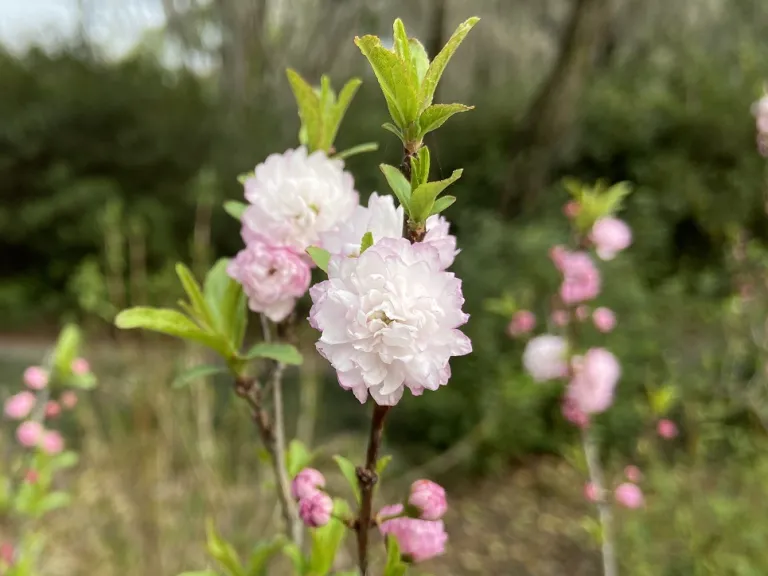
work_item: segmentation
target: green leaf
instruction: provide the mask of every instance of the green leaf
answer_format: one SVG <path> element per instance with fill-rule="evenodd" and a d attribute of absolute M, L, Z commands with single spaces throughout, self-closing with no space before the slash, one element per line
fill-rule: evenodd
<path fill-rule="evenodd" d="M 449 61 L 470 30 L 480 20 L 476 16 L 461 23 L 446 44 L 430 64 L 426 73 L 421 89 L 420 97 L 421 101 L 420 110 L 425 110 L 431 105 L 437 85 Z"/>
<path fill-rule="evenodd" d="M 294 69 L 288 69 L 286 73 L 297 103 L 302 126 L 306 128 L 309 147 L 311 151 L 322 149 L 322 144 L 324 141 L 322 116 L 320 99 L 310 84 L 305 81 Z"/>
<path fill-rule="evenodd" d="M 212 316 L 217 332 L 229 340 L 233 349 L 237 350 L 241 346 L 247 319 L 246 298 L 241 285 L 227 274 L 227 268 L 231 259 L 222 258 L 215 263 L 206 276 L 203 289 L 204 297 Z"/>
<path fill-rule="evenodd" d="M 51 470 L 54 471 L 71 468 L 77 465 L 79 458 L 78 453 L 71 451 L 65 451 L 53 457 L 50 464 Z"/>
<path fill-rule="evenodd" d="M 41 515 L 54 510 L 68 506 L 71 503 L 72 499 L 68 493 L 60 491 L 56 491 L 48 494 L 39 501 L 37 508 L 37 515 Z"/>
<path fill-rule="evenodd" d="M 300 576 L 306 573 L 307 562 L 298 546 L 292 542 L 288 542 L 282 549 L 283 554 L 291 560 L 295 571 L 296 576 Z"/>
<path fill-rule="evenodd" d="M 411 174 L 411 189 L 415 190 L 419 186 L 427 182 L 429 176 L 431 159 L 430 158 L 430 152 L 428 147 L 424 146 L 423 145 L 415 156 L 411 156 L 411 165 L 412 169 Z"/>
<path fill-rule="evenodd" d="M 406 212 L 410 212 L 411 190 L 411 185 L 399 169 L 389 165 L 381 164 L 380 169 L 384 175 L 390 187 L 393 191 Z"/>
<path fill-rule="evenodd" d="M 261 542 L 257 544 L 252 551 L 248 562 L 246 572 L 247 576 L 268 576 L 269 563 L 277 553 L 282 552 L 288 542 L 284 535 L 278 535 L 270 542 Z"/>
<path fill-rule="evenodd" d="M 333 458 L 337 464 L 342 474 L 349 484 L 355 496 L 357 502 L 359 503 L 361 499 L 360 489 L 355 466 L 352 462 L 340 455 L 334 455 Z"/>
<path fill-rule="evenodd" d="M 310 465 L 312 459 L 312 455 L 305 445 L 300 441 L 296 439 L 292 439 L 289 444 L 286 457 L 286 465 L 289 476 L 292 479 L 303 469 Z"/>
<path fill-rule="evenodd" d="M 387 102 L 388 109 L 395 124 L 403 130 L 416 120 L 418 108 L 417 96 L 416 92 L 417 88 L 413 83 L 406 63 L 394 53 L 382 47 L 380 39 L 374 36 L 368 35 L 361 38 L 356 36 L 355 42 L 363 54 L 369 61 Z"/>
<path fill-rule="evenodd" d="M 364 234 L 361 241 L 360 254 L 362 254 L 369 248 L 373 245 L 374 241 L 373 237 L 372 232 L 369 231 Z"/>
<path fill-rule="evenodd" d="M 255 345 L 246 353 L 245 358 L 249 360 L 256 358 L 267 358 L 289 365 L 299 365 L 303 363 L 303 358 L 300 352 L 293 346 L 289 344 L 277 343 L 270 343 L 262 342 Z"/>
<path fill-rule="evenodd" d="M 378 150 L 379 146 L 377 142 L 370 142 L 351 147 L 332 156 L 332 158 L 337 159 L 345 159 L 358 154 L 372 152 Z"/>
<path fill-rule="evenodd" d="M 469 111 L 475 107 L 461 104 L 436 104 L 430 106 L 423 111 L 419 118 L 420 133 L 420 138 L 423 138 L 427 133 L 435 130 L 441 126 L 452 116 L 459 113 Z"/>
<path fill-rule="evenodd" d="M 224 540 L 217 534 L 213 521 L 209 518 L 206 523 L 207 545 L 207 550 L 210 556 L 216 560 L 227 571 L 230 576 L 246 576 L 240 560 L 233 546 Z"/>
<path fill-rule="evenodd" d="M 396 126 L 390 123 L 384 123 L 382 126 L 384 129 L 396 135 L 405 146 L 405 137 L 402 131 Z"/>
<path fill-rule="evenodd" d="M 416 222 L 424 222 L 431 213 L 438 195 L 450 185 L 461 177 L 463 171 L 460 169 L 454 171 L 448 179 L 422 184 L 413 193 L 411 201 L 411 206 L 410 217 Z"/>
<path fill-rule="evenodd" d="M 76 375 L 72 374 L 66 383 L 69 387 L 84 390 L 93 389 L 97 383 L 96 375 L 90 372 L 80 375 Z"/>
<path fill-rule="evenodd" d="M 399 545 L 395 537 L 389 536 L 386 538 L 387 560 L 384 570 L 384 576 L 403 576 L 407 570 L 407 565 L 402 562 Z"/>
<path fill-rule="evenodd" d="M 58 377 L 62 379 L 68 379 L 72 373 L 71 369 L 71 365 L 78 355 L 81 343 L 81 333 L 79 328 L 73 324 L 68 324 L 61 331 L 56 344 L 53 355 L 53 366 Z"/>
<path fill-rule="evenodd" d="M 335 102 L 336 98 L 335 93 L 331 86 L 331 81 L 329 76 L 324 74 L 321 76 L 320 93 L 320 105 L 321 115 L 324 119 L 331 111 L 331 109 Z"/>
<path fill-rule="evenodd" d="M 666 385 L 650 393 L 650 403 L 652 411 L 655 416 L 663 416 L 671 409 L 678 398 L 678 391 L 676 387 L 672 385 Z"/>
<path fill-rule="evenodd" d="M 362 82 L 359 78 L 351 78 L 344 86 L 338 96 L 338 100 L 324 119 L 325 146 L 324 150 L 329 150 L 333 145 L 340 126 L 352 100 L 359 88 Z"/>
<path fill-rule="evenodd" d="M 223 205 L 224 210 L 232 217 L 239 221 L 242 219 L 242 216 L 248 206 L 247 204 L 242 202 L 230 200 L 231 201 L 226 201 Z"/>
<path fill-rule="evenodd" d="M 227 371 L 223 367 L 211 365 L 200 365 L 186 370 L 177 376 L 173 381 L 172 388 L 177 389 L 187 386 L 200 379 L 215 374 L 223 373 Z"/>
<path fill-rule="evenodd" d="M 344 523 L 334 517 L 324 526 L 311 531 L 312 539 L 312 547 L 310 555 L 309 574 L 326 575 L 331 571 L 338 550 L 348 530 Z M 346 502 L 340 499 L 334 499 L 334 515 L 342 518 L 350 516 L 351 512 Z"/>
<path fill-rule="evenodd" d="M 423 45 L 415 38 L 409 39 L 411 59 L 411 72 L 415 73 L 417 86 L 421 87 L 430 64 L 428 55 Z"/>
<path fill-rule="evenodd" d="M 405 28 L 404 24 L 400 18 L 398 18 L 394 21 L 393 28 L 393 34 L 395 53 L 401 60 L 409 66 L 411 65 L 410 45 Z"/>
<path fill-rule="evenodd" d="M 381 476 L 391 461 L 392 459 L 392 455 L 387 455 L 382 457 L 377 461 L 376 468 L 377 475 Z"/>
<path fill-rule="evenodd" d="M 115 325 L 121 329 L 135 329 L 140 328 L 165 334 L 196 342 L 206 346 L 219 353 L 226 358 L 230 357 L 232 353 L 227 344 L 222 338 L 203 330 L 187 317 L 175 310 L 158 308 L 142 307 L 135 307 L 120 312 L 115 319 Z"/>
<path fill-rule="evenodd" d="M 200 286 L 190 270 L 182 263 L 177 263 L 175 269 L 178 277 L 188 297 L 197 320 L 206 328 L 214 328 L 214 323 L 213 318 L 203 294 Z"/>
<path fill-rule="evenodd" d="M 237 176 L 237 181 L 242 185 L 244 185 L 246 181 L 250 178 L 254 176 L 254 172 L 246 172 L 248 173 L 243 173 Z M 225 204 L 225 210 L 226 208 L 226 202 Z M 242 203 L 237 203 L 240 204 Z"/>
<path fill-rule="evenodd" d="M 330 254 L 327 250 L 317 247 L 312 246 L 307 248 L 306 252 L 317 266 L 327 274 L 328 270 L 328 266 L 330 258 Z"/>
<path fill-rule="evenodd" d="M 437 199 L 434 204 L 432 209 L 431 214 L 438 214 L 440 213 L 449 207 L 456 201 L 456 197 L 451 195 L 447 195 Z"/>

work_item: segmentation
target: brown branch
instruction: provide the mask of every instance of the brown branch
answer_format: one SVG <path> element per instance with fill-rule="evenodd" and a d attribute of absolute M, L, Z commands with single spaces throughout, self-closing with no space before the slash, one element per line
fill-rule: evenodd
<path fill-rule="evenodd" d="M 361 493 L 360 511 L 355 527 L 357 534 L 359 568 L 362 576 L 369 576 L 368 567 L 368 537 L 371 525 L 374 486 L 378 480 L 376 469 L 379 448 L 381 443 L 385 418 L 391 407 L 375 404 L 373 412 L 370 433 L 364 467 L 358 467 L 356 471 Z"/>

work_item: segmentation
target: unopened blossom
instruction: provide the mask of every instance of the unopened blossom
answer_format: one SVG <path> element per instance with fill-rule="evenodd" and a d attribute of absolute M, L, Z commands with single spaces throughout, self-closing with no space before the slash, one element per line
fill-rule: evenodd
<path fill-rule="evenodd" d="M 48 372 L 40 366 L 31 366 L 26 369 L 23 375 L 24 383 L 30 388 L 36 390 L 42 390 L 47 386 L 49 378 Z"/>
<path fill-rule="evenodd" d="M 567 341 L 562 337 L 546 334 L 531 339 L 527 344 L 523 354 L 523 366 L 536 382 L 541 382 L 566 376 L 568 371 L 567 355 L 568 351 Z"/>
<path fill-rule="evenodd" d="M 382 535 L 390 535 L 397 540 L 402 556 L 413 562 L 420 562 L 428 560 L 444 553 L 448 537 L 442 520 L 433 521 L 404 517 L 400 517 L 382 522 L 379 527 Z M 403 512 L 403 506 L 399 504 L 382 508 L 379 514 L 380 517 L 394 516 Z"/>
<path fill-rule="evenodd" d="M 36 446 L 43 436 L 44 431 L 42 426 L 39 422 L 28 420 L 19 425 L 16 431 L 16 438 L 22 446 L 28 447 L 32 447 Z"/>
<path fill-rule="evenodd" d="M 39 473 L 34 469 L 30 469 L 26 472 L 25 477 L 25 481 L 30 484 L 34 484 L 38 481 L 39 477 Z"/>
<path fill-rule="evenodd" d="M 420 518 L 424 520 L 440 520 L 447 510 L 447 504 L 446 493 L 443 487 L 429 480 L 424 479 L 413 482 L 408 500 L 409 505 L 420 511 Z"/>
<path fill-rule="evenodd" d="M 35 405 L 36 401 L 35 395 L 28 391 L 22 391 L 8 398 L 4 403 L 4 412 L 7 417 L 14 420 L 20 420 L 26 418 L 31 412 Z"/>
<path fill-rule="evenodd" d="M 657 425 L 657 432 L 659 436 L 665 439 L 671 439 L 675 438 L 679 434 L 678 429 L 676 424 L 672 421 L 668 419 L 661 419 Z"/>
<path fill-rule="evenodd" d="M 551 320 L 555 325 L 559 327 L 563 327 L 567 325 L 569 321 L 569 315 L 567 311 L 561 309 L 559 310 L 555 310 L 551 315 Z"/>
<path fill-rule="evenodd" d="M 596 485 L 592 482 L 587 482 L 584 487 L 584 495 L 587 500 L 591 502 L 597 502 L 600 498 L 599 490 Z"/>
<path fill-rule="evenodd" d="M 568 202 L 563 206 L 563 212 L 567 218 L 572 219 L 576 217 L 580 211 L 580 206 L 578 202 L 572 200 Z"/>
<path fill-rule="evenodd" d="M 525 310 L 518 310 L 512 317 L 507 328 L 507 332 L 510 336 L 515 337 L 530 333 L 536 325 L 536 317 L 531 311 Z"/>
<path fill-rule="evenodd" d="M 582 321 L 586 320 L 589 316 L 590 311 L 588 307 L 584 305 L 582 305 L 577 307 L 575 312 L 578 320 Z"/>
<path fill-rule="evenodd" d="M 339 223 L 337 227 L 320 235 L 320 245 L 333 255 L 359 256 L 362 238 L 367 232 L 371 232 L 374 243 L 384 238 L 396 238 L 402 236 L 403 228 L 404 213 L 402 205 L 396 208 L 394 198 L 390 195 L 380 196 L 375 192 L 370 195 L 367 207 L 356 206 L 351 216 Z"/>
<path fill-rule="evenodd" d="M 457 250 L 457 241 L 455 236 L 449 233 L 449 222 L 443 216 L 437 215 L 433 215 L 426 219 L 426 233 L 422 241 L 436 248 L 438 252 L 441 268 L 446 269 L 451 266 L 460 250 Z"/>
<path fill-rule="evenodd" d="M 642 507 L 644 503 L 644 498 L 641 489 L 636 484 L 629 482 L 620 484 L 616 489 L 614 493 L 617 503 L 624 507 L 631 509 L 636 509 Z"/>
<path fill-rule="evenodd" d="M 590 423 L 589 415 L 580 409 L 576 402 L 566 394 L 563 398 L 561 405 L 561 413 L 566 420 L 579 428 L 584 429 L 588 427 Z"/>
<path fill-rule="evenodd" d="M 584 252 L 577 252 L 563 251 L 558 253 L 555 262 L 556 266 L 563 273 L 563 280 L 559 292 L 560 297 L 565 305 L 576 304 L 594 299 L 599 294 L 601 286 L 601 280 L 599 272 L 590 256 Z"/>
<path fill-rule="evenodd" d="M 227 274 L 241 284 L 248 299 L 249 308 L 255 312 L 263 313 L 272 321 L 279 322 L 285 319 L 293 309 L 297 299 L 307 291 L 311 277 L 311 272 L 307 261 L 295 252 L 287 248 L 272 246 L 252 236 L 244 249 L 240 251 L 227 267 Z"/>
<path fill-rule="evenodd" d="M 309 292 L 313 303 L 309 317 L 310 325 L 322 333 L 316 347 L 335 369 L 341 386 L 352 391 L 362 404 L 370 394 L 379 405 L 395 405 L 407 387 L 416 396 L 426 390 L 435 390 L 448 382 L 450 375 L 449 359 L 453 356 L 465 355 L 471 352 L 471 342 L 458 328 L 467 322 L 468 316 L 461 309 L 464 302 L 460 281 L 454 274 L 442 270 L 437 249 L 427 244 L 420 243 L 412 244 L 404 238 L 385 238 L 373 245 L 358 258 L 333 256 L 329 263 L 327 280 L 312 287 Z"/>
<path fill-rule="evenodd" d="M 64 448 L 64 439 L 58 431 L 52 430 L 48 430 L 43 433 L 40 441 L 40 445 L 44 452 L 48 454 L 53 455 L 60 453 Z"/>
<path fill-rule="evenodd" d="M 329 231 L 350 217 L 358 204 L 358 194 L 355 190 L 352 175 L 344 170 L 344 164 L 341 160 L 331 159 L 321 150 L 308 154 L 305 146 L 280 154 L 273 154 L 255 168 L 254 174 L 245 181 L 245 197 L 251 203 L 242 216 L 243 227 L 251 234 L 259 235 L 270 244 L 288 247 L 302 254 L 309 246 L 317 244 L 322 233 Z"/>
<path fill-rule="evenodd" d="M 605 217 L 596 221 L 590 234 L 590 240 L 594 243 L 596 252 L 599 257 L 604 260 L 611 260 L 620 252 L 627 248 L 632 243 L 632 235 L 631 230 L 625 222 L 615 217 Z"/>
<path fill-rule="evenodd" d="M 292 483 L 291 492 L 294 499 L 300 500 L 309 496 L 315 492 L 320 488 L 324 487 L 326 482 L 325 478 L 321 472 L 313 468 L 305 468 L 297 474 Z"/>
<path fill-rule="evenodd" d="M 69 390 L 62 393 L 60 400 L 62 406 L 67 409 L 71 409 L 75 407 L 78 401 L 77 394 L 73 391 Z"/>
<path fill-rule="evenodd" d="M 45 414 L 46 418 L 54 418 L 58 416 L 61 412 L 61 407 L 59 403 L 55 401 L 47 401 L 45 408 Z"/>
<path fill-rule="evenodd" d="M 76 375 L 82 376 L 89 373 L 91 368 L 89 363 L 86 359 L 78 357 L 74 360 L 71 365 L 72 372 Z"/>
<path fill-rule="evenodd" d="M 625 476 L 630 482 L 637 483 L 642 479 L 642 474 L 639 468 L 633 465 L 625 466 L 624 472 Z"/>
<path fill-rule="evenodd" d="M 578 409 L 587 414 L 591 414 L 603 412 L 612 404 L 615 387 L 621 374 L 621 368 L 615 356 L 607 350 L 602 348 L 590 348 L 583 357 L 574 357 L 572 361 L 572 368 L 573 376 L 568 386 L 566 394 L 575 404 Z"/>
<path fill-rule="evenodd" d="M 616 317 L 613 311 L 605 307 L 597 307 L 592 314 L 592 319 L 595 326 L 600 332 L 607 333 L 612 331 L 616 324 Z"/>
<path fill-rule="evenodd" d="M 329 522 L 333 511 L 333 502 L 330 496 L 324 492 L 316 490 L 308 496 L 300 500 L 299 505 L 299 515 L 304 524 L 313 528 L 324 526 Z"/>
<path fill-rule="evenodd" d="M 14 546 L 9 542 L 2 542 L 0 545 L 0 567 L 9 567 L 13 565 L 15 552 Z"/>

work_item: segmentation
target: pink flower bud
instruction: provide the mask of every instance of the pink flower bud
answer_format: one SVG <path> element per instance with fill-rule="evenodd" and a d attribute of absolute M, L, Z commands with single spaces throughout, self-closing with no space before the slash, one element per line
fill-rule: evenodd
<path fill-rule="evenodd" d="M 52 455 L 60 453 L 64 448 L 64 442 L 63 438 L 59 432 L 51 430 L 45 432 L 41 441 L 41 447 L 47 454 Z"/>
<path fill-rule="evenodd" d="M 624 468 L 624 473 L 627 479 L 631 482 L 636 483 L 640 482 L 642 478 L 642 474 L 638 467 L 633 465 L 630 465 Z"/>
<path fill-rule="evenodd" d="M 576 217 L 580 211 L 581 208 L 577 201 L 571 200 L 565 204 L 563 208 L 563 212 L 567 218 L 572 219 Z"/>
<path fill-rule="evenodd" d="M 657 425 L 657 431 L 660 437 L 667 439 L 671 439 L 675 438 L 679 434 L 678 429 L 676 424 L 672 421 L 668 419 L 661 419 Z"/>
<path fill-rule="evenodd" d="M 23 380 L 28 387 L 35 390 L 42 390 L 47 386 L 49 378 L 47 371 L 38 366 L 31 366 L 26 369 L 23 376 Z"/>
<path fill-rule="evenodd" d="M 74 374 L 81 376 L 86 374 L 90 372 L 90 364 L 86 359 L 82 358 L 76 358 L 71 365 L 71 369 Z"/>
<path fill-rule="evenodd" d="M 565 310 L 556 310 L 551 314 L 551 319 L 554 324 L 559 327 L 565 327 L 569 322 L 569 313 Z"/>
<path fill-rule="evenodd" d="M 587 500 L 591 502 L 597 502 L 600 496 L 596 485 L 591 482 L 587 482 L 584 487 L 584 495 Z"/>
<path fill-rule="evenodd" d="M 507 332 L 511 337 L 515 337 L 529 333 L 535 326 L 536 322 L 536 318 L 534 314 L 527 310 L 520 310 L 514 314 L 507 328 Z"/>
<path fill-rule="evenodd" d="M 320 488 L 325 486 L 326 481 L 322 473 L 313 468 L 305 468 L 297 474 L 292 483 L 291 492 L 294 499 L 299 500 L 309 497 Z"/>
<path fill-rule="evenodd" d="M 423 479 L 415 481 L 412 485 L 408 503 L 415 508 L 419 510 L 421 519 L 428 520 L 440 520 L 447 510 L 447 503 L 445 490 L 438 484 L 429 480 Z"/>
<path fill-rule="evenodd" d="M 616 324 L 616 317 L 611 309 L 604 307 L 598 307 L 593 313 L 592 317 L 594 325 L 600 332 L 607 333 L 612 331 Z"/>
<path fill-rule="evenodd" d="M 549 251 L 549 256 L 552 261 L 559 270 L 563 259 L 567 253 L 567 251 L 565 247 L 561 245 L 557 245 L 552 247 Z"/>
<path fill-rule="evenodd" d="M 23 391 L 12 396 L 5 401 L 4 406 L 4 412 L 7 417 L 11 419 L 18 420 L 26 418 L 31 412 L 34 407 L 36 400 L 34 394 L 28 391 Z"/>
<path fill-rule="evenodd" d="M 628 247 L 632 241 L 632 234 L 630 229 L 625 222 L 614 217 L 605 217 L 596 221 L 592 229 L 590 236 L 591 241 L 594 243 L 597 254 L 602 260 L 611 260 L 620 252 Z"/>
<path fill-rule="evenodd" d="M 616 489 L 614 493 L 617 503 L 629 509 L 637 509 L 644 505 L 644 498 L 641 489 L 636 485 L 629 482 L 620 484 Z"/>
<path fill-rule="evenodd" d="M 16 435 L 17 439 L 22 446 L 29 447 L 33 447 L 37 445 L 43 434 L 43 428 L 41 424 L 35 421 L 28 420 L 19 425 L 16 431 Z"/>
<path fill-rule="evenodd" d="M 324 492 L 316 490 L 307 497 L 300 500 L 299 505 L 299 515 L 305 525 L 315 528 L 326 525 L 330 520 L 333 509 L 333 502 L 330 496 Z"/>
<path fill-rule="evenodd" d="M 36 484 L 39 478 L 39 475 L 37 471 L 33 469 L 30 469 L 26 472 L 25 477 L 25 481 L 30 484 Z"/>
<path fill-rule="evenodd" d="M 2 567 L 5 563 L 5 567 L 9 567 L 13 565 L 15 552 L 13 544 L 8 542 L 4 542 L 0 544 L 0 567 Z"/>
<path fill-rule="evenodd" d="M 390 520 L 381 523 L 380 528 L 382 535 L 390 535 L 397 540 L 402 555 L 413 562 L 420 562 L 428 560 L 444 553 L 448 537 L 442 520 L 433 521 L 401 517 Z M 379 516 L 383 517 L 396 515 L 403 512 L 403 506 L 399 504 L 392 506 L 388 506 L 381 509 Z"/>
<path fill-rule="evenodd" d="M 581 305 L 576 308 L 576 316 L 578 320 L 582 321 L 586 320 L 589 316 L 589 309 L 586 305 Z"/>
<path fill-rule="evenodd" d="M 45 408 L 45 414 L 46 418 L 54 418 L 58 416 L 61 412 L 61 407 L 58 402 L 54 401 L 48 401 Z"/>
<path fill-rule="evenodd" d="M 71 409 L 75 407 L 78 401 L 78 398 L 75 392 L 71 391 L 65 391 L 61 396 L 60 401 L 62 406 L 67 409 Z"/>

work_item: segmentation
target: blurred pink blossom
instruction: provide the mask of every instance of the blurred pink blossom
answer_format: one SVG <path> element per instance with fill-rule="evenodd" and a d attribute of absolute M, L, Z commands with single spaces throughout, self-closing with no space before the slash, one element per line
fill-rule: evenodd
<path fill-rule="evenodd" d="M 39 390 L 43 389 L 47 386 L 49 378 L 48 372 L 40 366 L 31 366 L 26 369 L 23 376 L 23 380 L 28 387 L 35 390 Z"/>
<path fill-rule="evenodd" d="M 607 333 L 612 331 L 616 324 L 616 317 L 613 311 L 605 307 L 599 307 L 594 310 L 592 317 L 594 325 L 600 332 Z"/>
<path fill-rule="evenodd" d="M 51 455 L 57 454 L 63 451 L 64 447 L 64 439 L 58 431 L 52 430 L 44 431 L 40 444 L 44 452 Z"/>
<path fill-rule="evenodd" d="M 45 414 L 46 418 L 54 418 L 58 416 L 61 412 L 61 407 L 59 403 L 55 401 L 47 401 L 45 409 Z"/>
<path fill-rule="evenodd" d="M 589 316 L 589 309 L 586 305 L 581 305 L 576 308 L 576 316 L 578 320 L 582 321 L 586 320 Z"/>
<path fill-rule="evenodd" d="M 599 272 L 588 254 L 584 252 L 571 252 L 565 251 L 560 253 L 555 263 L 557 267 L 563 274 L 563 280 L 559 293 L 564 304 L 569 305 L 592 300 L 599 294 L 601 286 L 601 280 Z"/>
<path fill-rule="evenodd" d="M 561 406 L 562 415 L 567 420 L 579 428 L 586 428 L 590 425 L 589 416 L 581 410 L 573 400 L 566 395 L 563 399 Z"/>
<path fill-rule="evenodd" d="M 559 327 L 563 327 L 567 325 L 569 321 L 569 313 L 565 310 L 559 309 L 552 312 L 551 319 L 554 324 Z"/>
<path fill-rule="evenodd" d="M 573 376 L 567 388 L 566 396 L 572 400 L 580 411 L 589 414 L 604 412 L 612 404 L 614 390 L 621 374 L 621 368 L 615 356 L 604 348 L 590 348 L 583 357 L 573 357 L 572 362 L 572 368 Z"/>
<path fill-rule="evenodd" d="M 660 437 L 667 439 L 672 439 L 676 437 L 679 432 L 676 424 L 672 421 L 668 419 L 661 419 L 657 425 L 657 431 Z"/>
<path fill-rule="evenodd" d="M 82 376 L 90 372 L 90 364 L 86 359 L 82 358 L 76 358 L 71 365 L 72 372 L 76 375 Z"/>
<path fill-rule="evenodd" d="M 617 502 L 624 507 L 631 509 L 636 509 L 642 507 L 644 503 L 644 498 L 641 489 L 636 485 L 630 482 L 620 484 L 616 489 L 614 494 Z"/>
<path fill-rule="evenodd" d="M 392 535 L 397 541 L 402 555 L 415 562 L 419 562 L 428 560 L 444 553 L 448 537 L 442 520 L 433 521 L 401 517 L 381 522 L 380 529 L 381 535 Z M 392 516 L 402 513 L 404 507 L 400 504 L 382 508 L 379 513 L 380 517 Z"/>
<path fill-rule="evenodd" d="M 592 482 L 587 482 L 584 487 L 584 495 L 587 500 L 591 502 L 597 502 L 600 496 L 596 485 Z"/>
<path fill-rule="evenodd" d="M 26 472 L 25 477 L 25 481 L 30 484 L 34 484 L 38 481 L 39 477 L 39 476 L 38 472 L 34 469 L 30 469 Z"/>
<path fill-rule="evenodd" d="M 420 511 L 420 518 L 424 520 L 440 520 L 447 510 L 447 506 L 446 493 L 443 487 L 429 480 L 423 479 L 416 481 L 412 484 L 408 503 L 412 506 Z"/>
<path fill-rule="evenodd" d="M 605 217 L 596 221 L 592 229 L 590 236 L 591 241 L 594 243 L 597 255 L 604 260 L 611 260 L 620 252 L 628 247 L 632 241 L 632 235 L 631 230 L 627 224 L 618 218 L 612 217 Z"/>
<path fill-rule="evenodd" d="M 71 409 L 75 407 L 78 401 L 78 398 L 75 392 L 71 391 L 66 391 L 61 394 L 60 402 L 63 407 L 67 409 Z"/>
<path fill-rule="evenodd" d="M 9 567 L 13 565 L 15 552 L 13 544 L 9 542 L 0 543 L 0 567 L 4 567 L 3 564 L 5 564 L 5 567 Z"/>
<path fill-rule="evenodd" d="M 23 391 L 8 398 L 4 404 L 4 413 L 9 419 L 20 420 L 26 418 L 31 412 L 36 402 L 35 395 L 28 391 Z"/>
<path fill-rule="evenodd" d="M 571 200 L 566 203 L 563 207 L 563 212 L 567 218 L 572 219 L 576 217 L 580 211 L 580 206 L 578 202 Z"/>
<path fill-rule="evenodd" d="M 19 425 L 16 431 L 16 437 L 20 444 L 26 447 L 35 447 L 41 439 L 44 431 L 42 426 L 39 422 L 28 420 Z"/>
<path fill-rule="evenodd" d="M 642 474 L 639 468 L 633 465 L 625 466 L 624 473 L 627 479 L 631 482 L 636 483 L 640 482 L 642 478 Z"/>
<path fill-rule="evenodd" d="M 307 497 L 300 500 L 299 505 L 299 515 L 306 526 L 314 528 L 326 525 L 330 520 L 333 509 L 333 502 L 330 496 L 324 492 L 316 490 Z"/>
<path fill-rule="evenodd" d="M 513 316 L 507 327 L 507 332 L 511 337 L 515 337 L 529 333 L 536 326 L 536 318 L 534 314 L 527 310 L 518 310 Z"/>

